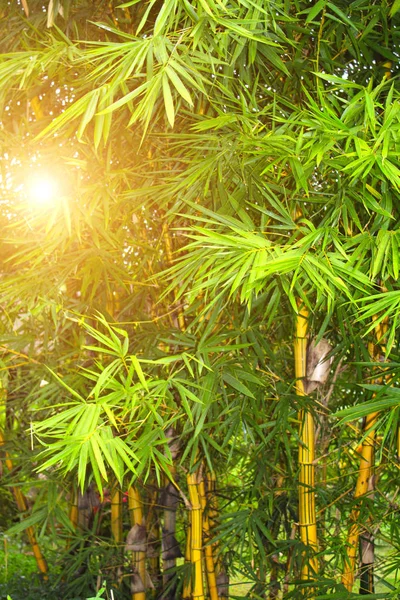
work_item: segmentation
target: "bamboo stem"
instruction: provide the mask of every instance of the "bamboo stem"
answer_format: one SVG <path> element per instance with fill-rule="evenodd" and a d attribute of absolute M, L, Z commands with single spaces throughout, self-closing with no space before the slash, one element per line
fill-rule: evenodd
<path fill-rule="evenodd" d="M 219 600 L 228 600 L 229 596 L 229 577 L 224 564 L 223 563 L 222 554 L 220 551 L 220 545 L 218 541 L 211 543 L 216 575 L 217 592 Z M 208 513 L 209 527 L 211 531 L 215 528 L 218 515 L 218 505 L 216 493 L 216 475 L 214 471 L 210 471 L 207 475 L 208 503 Z"/>
<path fill-rule="evenodd" d="M 157 502 L 158 491 L 155 489 L 151 492 L 150 501 L 150 507 L 147 514 L 147 529 L 148 533 L 147 546 L 147 555 L 149 562 L 149 568 L 150 578 L 154 586 L 154 595 L 158 595 L 158 591 L 160 586 L 161 577 L 160 562 L 160 530 L 159 521 L 155 510 L 155 506 Z"/>
<path fill-rule="evenodd" d="M 301 541 L 314 554 L 317 550 L 317 532 L 315 498 L 315 474 L 314 419 L 310 411 L 302 409 L 299 415 L 300 428 L 299 433 L 300 442 L 299 448 L 299 528 Z M 304 306 L 300 306 L 296 321 L 296 329 L 294 345 L 296 388 L 297 395 L 305 396 L 303 381 L 306 376 L 306 363 L 308 316 L 308 311 Z M 302 580 L 313 580 L 318 569 L 318 562 L 315 556 L 306 556 L 302 568 Z"/>
<path fill-rule="evenodd" d="M 203 525 L 204 543 L 205 541 L 204 549 L 205 563 L 208 588 L 210 600 L 219 600 L 216 578 L 215 564 L 213 552 L 213 546 L 209 543 L 210 539 L 210 524 L 208 514 L 206 511 L 206 507 L 207 503 L 206 500 L 205 485 L 203 476 L 198 484 L 198 488 L 203 516 Z"/>
<path fill-rule="evenodd" d="M 185 564 L 191 567 L 191 514 L 190 512 L 189 519 L 186 534 L 185 557 Z M 191 581 L 191 572 L 187 572 L 189 573 L 185 573 L 185 577 L 183 587 L 183 599 L 187 600 L 191 598 L 191 588 L 192 590 Z"/>
<path fill-rule="evenodd" d="M 120 489 L 115 485 L 111 493 L 111 530 L 114 541 L 118 544 L 122 542 L 122 495 Z"/>
<path fill-rule="evenodd" d="M 193 473 L 187 475 L 187 480 L 191 505 L 191 562 L 193 566 L 193 580 L 192 599 L 205 600 L 203 583 L 202 560 L 202 509 L 199 494 L 197 473 Z"/>
<path fill-rule="evenodd" d="M 216 476 L 214 471 L 212 471 L 207 473 L 208 506 L 208 518 L 210 531 L 214 529 L 216 525 L 216 520 L 218 516 L 218 507 L 216 493 Z M 221 562 L 218 550 L 219 546 L 218 542 L 213 542 L 211 546 L 214 558 L 216 573 L 218 574 L 221 569 Z"/>
<path fill-rule="evenodd" d="M 135 525 L 144 526 L 144 518 L 141 498 L 137 489 L 131 486 L 128 490 L 128 503 L 131 516 L 131 522 Z M 132 593 L 132 600 L 146 600 L 146 551 L 137 551 L 133 553 L 133 565 L 143 584 L 144 590 L 145 591 Z"/>
<path fill-rule="evenodd" d="M 373 490 L 372 481 L 374 470 L 374 460 L 376 440 L 376 435 L 375 428 L 379 415 L 378 411 L 370 414 L 365 418 L 363 430 L 364 434 L 360 454 L 360 462 L 354 496 L 355 499 L 364 497 Z M 358 544 L 360 537 L 360 533 L 361 527 L 359 522 L 360 512 L 360 507 L 356 506 L 352 511 L 350 517 L 351 524 L 347 540 L 347 553 L 342 576 L 342 582 L 346 589 L 351 592 L 354 584 Z M 388 324 L 387 319 L 380 324 L 375 329 L 376 337 L 378 341 L 382 338 L 387 329 Z M 375 344 L 369 344 L 369 353 L 372 359 L 376 359 L 379 355 L 380 351 Z M 378 378 L 375 383 L 381 383 L 383 378 Z M 373 588 L 373 583 L 369 586 Z M 384 347 L 380 348 L 384 351 Z"/>
<path fill-rule="evenodd" d="M 79 514 L 78 505 L 78 497 L 76 492 L 74 492 L 69 512 L 69 519 L 74 530 L 75 529 L 76 529 L 78 525 L 78 518 Z"/>
<path fill-rule="evenodd" d="M 362 443 L 359 468 L 354 497 L 356 499 L 363 497 L 367 494 L 370 477 L 371 477 L 374 463 L 375 427 L 377 419 L 379 413 L 374 412 L 367 416 L 364 427 L 364 431 L 369 431 Z M 359 518 L 360 512 L 359 506 L 352 511 L 350 518 L 351 525 L 347 540 L 347 556 L 342 577 L 342 582 L 348 591 L 351 591 L 354 583 L 356 562 L 360 529 Z"/>
<path fill-rule="evenodd" d="M 28 526 L 26 529 L 26 533 L 34 555 L 39 571 L 47 578 L 48 569 L 46 561 L 43 556 L 40 548 L 38 544 L 33 526 Z M 28 509 L 28 506 L 24 495 L 20 488 L 13 486 L 12 490 L 18 509 L 22 513 L 26 513 Z M 6 452 L 5 464 L 10 473 L 13 469 L 13 463 Z M 0 430 L 0 447 L 5 445 L 5 440 L 2 432 Z"/>

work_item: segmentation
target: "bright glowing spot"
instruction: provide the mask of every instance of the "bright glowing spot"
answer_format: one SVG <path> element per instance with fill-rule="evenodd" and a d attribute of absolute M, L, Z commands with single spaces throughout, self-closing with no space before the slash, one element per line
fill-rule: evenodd
<path fill-rule="evenodd" d="M 56 180 L 50 176 L 37 176 L 29 182 L 27 186 L 27 193 L 29 201 L 37 205 L 45 207 L 55 203 L 59 195 L 58 185 Z"/>

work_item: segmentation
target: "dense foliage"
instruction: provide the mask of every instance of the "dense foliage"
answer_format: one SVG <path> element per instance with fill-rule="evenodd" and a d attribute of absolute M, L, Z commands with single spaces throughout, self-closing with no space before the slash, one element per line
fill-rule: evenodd
<path fill-rule="evenodd" d="M 129 560 L 124 541 L 112 541 L 109 497 L 116 484 L 125 494 L 131 485 L 140 490 L 148 522 L 166 527 L 158 491 L 174 480 L 179 498 L 176 538 L 183 551 L 188 528 L 188 474 L 215 473 L 217 491 L 207 490 L 214 513 L 213 534 L 220 561 L 231 574 L 231 597 L 252 593 L 254 598 L 326 597 L 351 598 L 340 579 L 346 561 L 348 528 L 356 506 L 367 533 L 374 537 L 380 597 L 397 597 L 400 530 L 397 517 L 399 396 L 397 385 L 398 364 L 400 127 L 399 52 L 399 3 L 356 1 L 160 0 L 118 2 L 113 0 L 13 0 L 0 6 L 1 202 L 1 425 L 14 469 L 1 475 L 6 486 L 23 486 L 32 508 L 13 532 L 34 524 L 38 533 L 53 540 L 67 581 L 69 598 L 90 596 L 105 580 L 116 585 L 115 597 L 130 597 Z M 316 419 L 316 483 L 319 569 L 310 585 L 302 576 L 302 566 L 315 551 L 298 538 L 299 416 L 305 412 Z M 332 363 L 328 383 L 307 395 L 297 394 L 292 340 L 301 304 L 308 310 L 308 336 L 330 341 Z M 353 498 L 362 442 L 368 435 L 361 418 L 379 413 L 373 425 L 376 461 L 369 495 Z M 77 488 L 86 489 L 99 489 L 98 506 L 85 525 L 75 530 L 68 516 Z M 40 186 L 52 176 L 58 202 L 45 203 L 47 191 Z M 172 569 L 180 592 L 187 562 Z M 125 509 L 124 536 L 131 528 Z M 249 582 L 245 592 L 234 583 Z"/>

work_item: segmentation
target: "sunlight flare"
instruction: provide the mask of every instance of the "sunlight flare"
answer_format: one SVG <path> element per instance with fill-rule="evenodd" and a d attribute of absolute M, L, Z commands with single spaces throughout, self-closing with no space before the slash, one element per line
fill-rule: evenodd
<path fill-rule="evenodd" d="M 26 185 L 28 199 L 31 204 L 42 207 L 49 207 L 56 204 L 60 194 L 58 182 L 55 178 L 48 174 L 35 175 Z"/>

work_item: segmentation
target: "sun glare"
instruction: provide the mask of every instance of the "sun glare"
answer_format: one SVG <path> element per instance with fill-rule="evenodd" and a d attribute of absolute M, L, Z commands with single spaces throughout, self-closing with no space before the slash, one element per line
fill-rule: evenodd
<path fill-rule="evenodd" d="M 55 204 L 59 195 L 57 181 L 49 175 L 43 175 L 33 178 L 27 185 L 27 194 L 29 201 L 33 204 L 44 207 Z"/>

